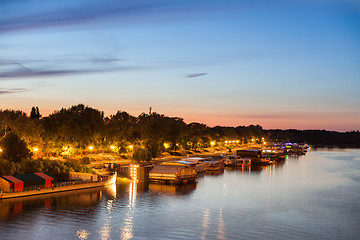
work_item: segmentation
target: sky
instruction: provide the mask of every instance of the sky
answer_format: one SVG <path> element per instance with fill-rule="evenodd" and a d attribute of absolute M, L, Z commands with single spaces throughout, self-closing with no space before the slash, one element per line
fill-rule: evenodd
<path fill-rule="evenodd" d="M 197 122 L 212 126 L 243 126 L 260 124 L 264 129 L 322 129 L 340 131 L 360 130 L 360 0 L 147 0 L 75 0 L 69 1 L 47 0 L 0 0 L 0 109 L 12 109 L 21 110 L 29 114 L 32 106 L 38 106 L 42 115 L 46 116 L 63 107 L 67 108 L 80 103 L 104 111 L 107 117 L 120 110 L 136 116 L 150 110 L 172 117 L 182 117 L 186 123 Z"/>

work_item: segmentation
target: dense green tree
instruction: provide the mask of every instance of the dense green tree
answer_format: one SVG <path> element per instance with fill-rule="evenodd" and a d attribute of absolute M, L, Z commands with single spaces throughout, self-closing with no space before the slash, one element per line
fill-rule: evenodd
<path fill-rule="evenodd" d="M 89 144 L 97 144 L 96 147 L 101 148 L 102 144 L 105 139 L 103 134 L 104 128 L 104 114 L 100 111 L 80 104 L 67 109 L 64 108 L 59 111 L 52 114 L 47 117 L 43 118 L 44 129 L 46 133 L 45 140 L 48 144 L 47 149 L 55 149 L 59 154 L 62 150 L 63 146 L 72 146 L 83 151 L 87 148 Z"/>
<path fill-rule="evenodd" d="M 40 119 L 41 115 L 40 114 L 39 108 L 36 106 L 37 107 L 32 107 L 30 115 L 30 118 L 35 119 Z"/>
<path fill-rule="evenodd" d="M 108 142 L 111 143 L 116 143 L 121 144 L 121 141 L 134 141 L 138 139 L 139 139 L 139 135 L 138 131 L 137 126 L 136 127 L 137 122 L 136 118 L 130 115 L 126 112 L 118 111 L 115 115 L 111 115 L 110 117 L 105 119 L 105 136 Z"/>
<path fill-rule="evenodd" d="M 20 138 L 17 134 L 13 132 L 9 132 L 1 139 L 0 144 L 0 145 L 1 150 L 2 148 L 1 157 L 12 162 L 19 162 L 23 159 L 29 158 L 31 157 L 31 153 L 29 149 L 27 148 L 26 143 L 25 141 Z"/>
<path fill-rule="evenodd" d="M 144 146 L 140 145 L 136 145 L 133 150 L 132 159 L 134 160 L 138 163 L 144 161 L 150 161 L 151 159 L 151 155 L 147 148 Z"/>

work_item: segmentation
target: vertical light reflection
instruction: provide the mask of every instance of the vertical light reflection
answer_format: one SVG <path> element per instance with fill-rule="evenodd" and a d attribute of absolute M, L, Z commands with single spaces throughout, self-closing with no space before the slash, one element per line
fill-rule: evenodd
<path fill-rule="evenodd" d="M 273 167 L 273 171 L 272 172 L 273 176 L 271 177 L 275 178 L 275 172 L 276 168 L 274 164 Z"/>
<path fill-rule="evenodd" d="M 203 225 L 203 231 L 201 237 L 201 239 L 206 239 L 206 235 L 209 229 L 210 220 L 210 216 L 209 209 L 205 209 L 207 210 L 203 211 L 204 216 L 203 217 L 203 222 L 202 227 Z"/>
<path fill-rule="evenodd" d="M 132 239 L 133 237 L 133 215 L 135 207 L 136 198 L 137 190 L 137 183 L 134 181 L 133 180 L 130 184 L 129 191 L 129 203 L 127 207 L 128 209 L 128 211 L 124 220 L 123 225 L 121 232 L 121 239 L 127 240 L 128 239 Z"/>
<path fill-rule="evenodd" d="M 117 191 L 116 187 L 116 183 L 109 185 L 105 187 L 106 193 L 112 197 L 112 198 L 116 198 Z"/>
<path fill-rule="evenodd" d="M 267 166 L 268 173 L 270 174 L 268 174 L 269 182 L 270 184 L 273 180 L 274 182 L 275 174 L 275 165 L 273 164 L 269 166 Z"/>
<path fill-rule="evenodd" d="M 221 239 L 222 240 L 226 239 L 225 234 L 225 225 L 224 221 L 222 217 L 222 209 L 220 209 L 219 213 L 218 228 L 217 235 L 217 239 Z"/>
<path fill-rule="evenodd" d="M 99 232 L 100 236 L 99 235 L 99 239 L 104 240 L 110 239 L 110 234 L 111 228 L 110 221 L 112 217 L 111 218 L 111 214 L 113 206 L 113 201 L 114 200 L 110 199 L 108 201 L 107 199 L 106 207 L 107 213 L 106 220 L 104 225 Z"/>

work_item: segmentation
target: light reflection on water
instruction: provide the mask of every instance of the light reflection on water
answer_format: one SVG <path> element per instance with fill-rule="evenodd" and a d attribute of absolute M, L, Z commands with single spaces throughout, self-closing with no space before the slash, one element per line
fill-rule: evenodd
<path fill-rule="evenodd" d="M 320 149 L 299 157 L 290 157 L 285 163 L 265 167 L 239 168 L 226 168 L 224 172 L 200 176 L 197 184 L 178 186 L 150 184 L 122 183 L 105 188 L 91 189 L 65 193 L 0 201 L 0 239 L 250 239 L 350 239 L 359 237 L 360 211 L 360 164 L 359 160 L 360 150 L 334 150 Z"/>
<path fill-rule="evenodd" d="M 127 211 L 125 219 L 124 218 L 123 223 L 121 235 L 121 239 L 123 239 L 125 240 L 133 238 L 133 217 L 136 200 L 137 188 L 137 182 L 136 184 L 133 180 L 130 184 L 129 191 L 129 202 L 127 207 Z"/>

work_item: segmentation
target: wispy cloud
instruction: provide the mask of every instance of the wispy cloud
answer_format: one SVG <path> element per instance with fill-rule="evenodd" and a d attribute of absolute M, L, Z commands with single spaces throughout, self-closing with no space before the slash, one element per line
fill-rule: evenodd
<path fill-rule="evenodd" d="M 235 0 L 223 0 L 228 3 L 217 1 L 207 1 L 205 5 L 204 1 L 194 0 L 190 1 L 186 0 L 174 0 L 170 1 L 166 0 L 140 0 L 134 1 L 122 0 L 118 1 L 110 0 L 86 2 L 85 0 L 82 4 L 74 4 L 62 6 L 54 9 L 44 9 L 34 12 L 30 11 L 13 16 L 5 17 L 3 16 L 0 22 L 0 32 L 4 32 L 17 31 L 27 29 L 35 29 L 62 26 L 85 24 L 97 22 L 113 22 L 111 21 L 130 23 L 146 22 L 150 20 L 163 19 L 164 15 L 173 18 L 177 15 L 173 13 L 182 12 L 188 14 L 192 12 L 196 12 L 209 10 L 214 11 L 220 7 L 226 6 Z M 39 4 L 39 2 L 32 2 L 32 4 Z M 53 5 L 59 4 L 56 0 Z"/>
<path fill-rule="evenodd" d="M 35 77 L 46 77 L 66 75 L 85 74 L 92 73 L 109 72 L 122 71 L 139 70 L 141 67 L 124 66 L 120 66 L 116 64 L 108 64 L 111 63 L 115 63 L 122 60 L 115 58 L 93 58 L 89 59 L 76 60 L 74 59 L 60 60 L 48 60 L 44 59 L 40 60 L 39 59 L 35 60 L 24 60 L 18 61 L 0 60 L 0 80 L 2 79 L 6 80 L 14 78 Z"/>
<path fill-rule="evenodd" d="M 98 73 L 103 72 L 120 71 L 124 71 L 137 69 L 139 68 L 131 67 L 116 67 L 118 68 L 102 69 L 78 69 L 74 70 L 68 69 L 48 70 L 44 70 L 18 69 L 9 71 L 2 73 L 0 73 L 0 80 L 1 78 L 5 79 L 12 78 L 35 77 L 46 77 L 53 76 L 70 75 L 79 74 Z"/>
<path fill-rule="evenodd" d="M 190 74 L 185 77 L 190 78 L 200 77 L 208 74 L 206 73 L 193 73 L 195 74 Z"/>
<path fill-rule="evenodd" d="M 15 89 L 0 89 L 0 95 L 5 94 L 19 93 L 20 92 L 28 91 L 28 89 L 24 88 L 17 88 Z"/>

